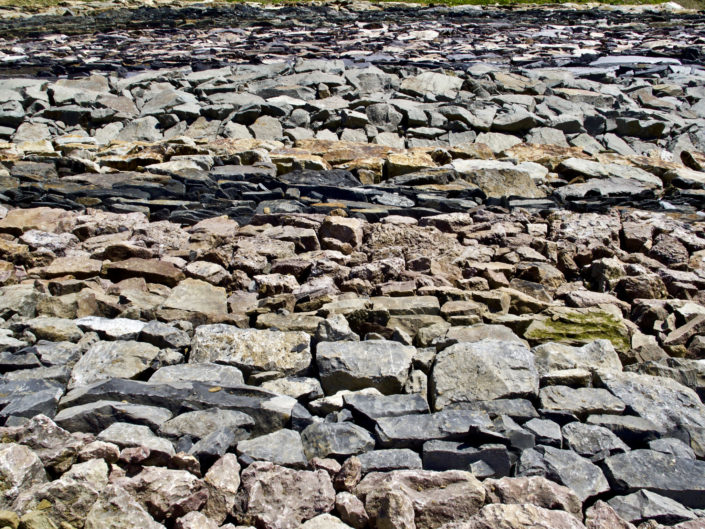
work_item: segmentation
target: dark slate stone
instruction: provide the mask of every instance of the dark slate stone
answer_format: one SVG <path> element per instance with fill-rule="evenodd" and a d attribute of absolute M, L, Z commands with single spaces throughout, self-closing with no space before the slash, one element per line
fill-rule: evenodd
<path fill-rule="evenodd" d="M 497 444 L 488 444 L 478 447 L 474 447 L 462 442 L 432 440 L 423 444 L 423 469 L 440 471 L 456 469 L 469 470 L 473 463 L 481 461 L 493 469 L 492 477 L 501 477 L 509 475 L 511 464 L 509 453 L 505 445 Z"/>
<path fill-rule="evenodd" d="M 166 421 L 172 417 L 172 413 L 165 408 L 126 403 L 117 401 L 99 401 L 63 409 L 54 417 L 54 421 L 63 428 L 71 432 L 88 432 L 97 434 L 109 427 L 112 423 L 123 422 L 148 426 L 155 431 Z"/>
<path fill-rule="evenodd" d="M 651 520 L 667 525 L 674 525 L 680 522 L 695 519 L 696 515 L 688 509 L 673 499 L 645 490 L 641 490 L 627 496 L 617 496 L 609 500 L 608 504 L 615 510 L 620 517 L 636 525 Z"/>
<path fill-rule="evenodd" d="M 23 395 L 12 399 L 11 402 L 0 411 L 0 419 L 5 420 L 11 416 L 16 416 L 30 418 L 40 414 L 53 418 L 56 413 L 59 400 L 63 394 L 63 387 L 54 387 Z"/>
<path fill-rule="evenodd" d="M 511 447 L 517 449 L 521 450 L 534 447 L 536 443 L 536 439 L 534 434 L 523 428 L 518 424 L 509 416 L 498 416 L 493 422 L 497 431 L 502 433 L 509 441 Z"/>
<path fill-rule="evenodd" d="M 548 470 L 542 453 L 534 449 L 524 449 L 521 453 L 517 466 L 516 475 L 525 477 L 536 476 L 546 476 Z"/>
<path fill-rule="evenodd" d="M 228 428 L 222 428 L 210 434 L 193 445 L 188 453 L 198 458 L 201 465 L 202 470 L 211 466 L 216 461 L 226 453 L 233 450 L 238 440 L 237 434 Z"/>
<path fill-rule="evenodd" d="M 422 469 L 422 460 L 418 453 L 409 449 L 384 449 L 370 451 L 357 456 L 361 463 L 363 475 L 369 472 L 386 472 L 394 470 L 407 469 Z"/>
<path fill-rule="evenodd" d="M 384 396 L 353 393 L 343 397 L 346 406 L 351 410 L 356 423 L 366 427 L 373 428 L 376 420 L 382 417 L 392 417 L 396 416 L 429 413 L 428 403 L 419 394 L 404 394 Z"/>
<path fill-rule="evenodd" d="M 85 387 L 74 389 L 64 396 L 60 404 L 62 408 L 104 400 L 126 401 L 132 403 L 166 408 L 175 413 L 212 408 L 231 409 L 244 412 L 255 420 L 253 435 L 268 433 L 288 426 L 292 410 L 297 403 L 295 399 L 269 392 L 253 386 L 216 387 L 197 382 L 178 382 L 166 384 L 153 383 L 122 379 L 112 379 Z"/>
<path fill-rule="evenodd" d="M 476 439 L 480 440 L 485 433 L 489 438 L 497 434 L 494 430 L 494 426 L 488 415 L 482 412 L 459 410 L 445 410 L 431 414 L 419 414 L 394 417 L 386 417 L 378 419 L 375 429 L 375 433 L 381 447 L 408 448 L 420 448 L 426 441 L 435 439 L 446 440 L 468 440 L 471 430 Z"/>
<path fill-rule="evenodd" d="M 139 340 L 144 341 L 161 348 L 168 348 L 181 349 L 189 346 L 192 340 L 187 333 L 170 325 L 157 321 L 150 321 L 142 330 L 140 334 Z"/>
<path fill-rule="evenodd" d="M 35 354 L 19 352 L 12 353 L 7 351 L 0 352 L 0 372 L 6 373 L 4 372 L 40 367 L 41 363 Z"/>
<path fill-rule="evenodd" d="M 662 438 L 649 442 L 649 449 L 666 454 L 670 454 L 674 456 L 679 457 L 694 459 L 696 458 L 695 454 L 691 447 L 679 439 L 671 438 Z"/>
<path fill-rule="evenodd" d="M 320 186 L 351 187 L 360 186 L 361 182 L 349 171 L 338 169 L 332 170 L 317 171 L 309 170 L 299 170 L 290 172 L 283 175 L 279 176 L 279 180 L 288 184 L 311 186 Z"/>
<path fill-rule="evenodd" d="M 587 418 L 587 423 L 605 427 L 610 430 L 627 444 L 632 447 L 642 446 L 650 441 L 658 438 L 665 434 L 663 427 L 659 426 L 648 420 L 640 417 L 623 415 L 592 415 Z"/>
<path fill-rule="evenodd" d="M 524 424 L 525 429 L 535 436 L 536 443 L 551 446 L 558 448 L 561 448 L 562 444 L 562 435 L 560 425 L 554 421 L 543 419 L 532 419 Z"/>
<path fill-rule="evenodd" d="M 599 426 L 574 422 L 563 426 L 562 431 L 565 447 L 575 451 L 575 452 L 596 462 L 615 454 L 629 451 L 629 447 L 620 439 L 616 435 L 606 428 Z"/>
<path fill-rule="evenodd" d="M 651 450 L 639 449 L 623 454 L 619 454 L 605 459 L 604 464 L 605 473 L 615 491 L 620 492 L 633 492 L 639 489 L 645 489 L 673 499 L 689 507 L 701 509 L 705 507 L 705 461 L 700 461 L 689 458 L 676 457 Z"/>
<path fill-rule="evenodd" d="M 523 423 L 531 419 L 540 417 L 538 413 L 531 402 L 526 399 L 498 399 L 489 401 L 476 401 L 464 403 L 450 404 L 446 409 L 462 409 L 482 411 L 486 412 L 492 417 L 500 415 L 506 415 L 519 422 Z"/>
<path fill-rule="evenodd" d="M 542 447 L 548 477 L 572 489 L 583 502 L 589 498 L 603 493 L 610 490 L 610 486 L 601 469 L 586 459 L 571 450 L 561 450 L 551 447 Z"/>
<path fill-rule="evenodd" d="M 315 457 L 325 458 L 330 457 L 341 459 L 345 459 L 350 456 L 366 452 L 373 449 L 375 445 L 374 440 L 366 429 L 351 423 L 331 423 L 324 422 L 312 424 L 300 433 L 305 453 L 308 459 Z"/>

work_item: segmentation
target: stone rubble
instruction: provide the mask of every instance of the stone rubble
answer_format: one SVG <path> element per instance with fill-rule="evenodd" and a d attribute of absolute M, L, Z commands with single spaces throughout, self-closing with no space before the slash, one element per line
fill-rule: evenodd
<path fill-rule="evenodd" d="M 702 50 L 705 17 L 675 8 L 539 8 L 417 7 L 350 3 L 286 6 L 178 4 L 141 8 L 75 3 L 38 13 L 0 7 L 0 526 L 23 529 L 283 529 L 308 528 L 510 529 L 705 528 L 705 73 Z"/>

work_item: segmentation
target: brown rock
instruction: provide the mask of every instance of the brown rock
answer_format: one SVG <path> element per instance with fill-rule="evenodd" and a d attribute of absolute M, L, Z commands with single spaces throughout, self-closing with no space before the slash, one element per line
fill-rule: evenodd
<path fill-rule="evenodd" d="M 335 216 L 327 216 L 324 220 L 319 231 L 319 236 L 322 240 L 327 239 L 332 239 L 337 240 L 344 244 L 348 244 L 353 248 L 359 247 L 363 240 L 363 223 L 360 219 Z"/>
<path fill-rule="evenodd" d="M 334 485 L 337 491 L 351 491 L 360 481 L 362 477 L 362 465 L 360 461 L 356 456 L 352 456 L 345 461 L 334 479 Z"/>
<path fill-rule="evenodd" d="M 466 524 L 456 526 L 450 525 L 442 529 L 449 529 L 453 528 L 462 529 L 530 529 L 540 528 L 561 529 L 585 529 L 584 525 L 572 515 L 563 511 L 547 509 L 530 504 L 491 504 L 486 506 Z"/>
<path fill-rule="evenodd" d="M 342 521 L 356 529 L 361 529 L 367 526 L 369 521 L 369 517 L 366 512 L 362 501 L 352 494 L 345 492 L 341 492 L 336 495 L 335 509 Z"/>
<path fill-rule="evenodd" d="M 61 209 L 57 209 L 46 207 L 40 207 L 29 209 L 17 209 L 9 211 L 4 219 L 0 220 L 0 232 L 8 233 L 19 235 L 29 230 L 35 229 L 51 233 L 59 233 L 70 231 L 76 223 L 76 218 L 74 213 Z"/>
<path fill-rule="evenodd" d="M 47 278 L 52 278 L 64 276 L 73 276 L 79 279 L 87 278 L 97 276 L 101 273 L 103 262 L 99 260 L 90 259 L 82 256 L 70 257 L 60 257 L 52 261 L 50 265 L 45 267 L 40 270 L 42 277 Z"/>
<path fill-rule="evenodd" d="M 506 477 L 499 479 L 489 479 L 483 482 L 487 495 L 488 501 L 493 503 L 516 504 L 530 504 L 547 509 L 556 509 L 566 511 L 578 517 L 582 515 L 582 503 L 575 493 L 570 489 L 541 477 L 518 477 L 514 478 Z"/>
<path fill-rule="evenodd" d="M 223 523 L 232 510 L 235 504 L 236 495 L 240 485 L 240 467 L 235 454 L 228 453 L 223 456 L 213 464 L 206 474 L 204 480 L 209 491 L 207 503 L 203 509 L 203 513 L 218 523 Z"/>
<path fill-rule="evenodd" d="M 151 259 L 132 258 L 127 260 L 114 263 L 110 263 L 104 266 L 103 272 L 107 277 L 113 281 L 121 281 L 128 278 L 135 277 L 143 277 L 147 282 L 164 284 L 168 286 L 174 286 L 185 277 L 182 271 L 171 263 L 163 260 Z"/>
<path fill-rule="evenodd" d="M 354 494 L 365 502 L 366 511 L 374 524 L 382 507 L 383 495 L 378 494 L 380 490 L 387 490 L 406 495 L 413 505 L 415 516 L 414 521 L 417 529 L 434 529 L 448 522 L 468 520 L 479 511 L 485 500 L 485 491 L 480 482 L 470 473 L 456 470 L 441 472 L 421 470 L 404 470 L 385 473 L 374 472 L 367 475 L 354 490 Z"/>
<path fill-rule="evenodd" d="M 303 522 L 323 513 L 328 513 L 333 509 L 335 502 L 335 493 L 329 476 L 324 470 L 310 471 L 298 471 L 265 462 L 254 462 L 242 474 L 242 485 L 239 495 L 240 500 L 235 508 L 235 516 L 239 523 L 253 525 L 266 529 L 295 529 Z"/>
<path fill-rule="evenodd" d="M 634 525 L 622 519 L 610 505 L 600 499 L 591 507 L 586 511 L 585 522 L 587 529 L 636 529 Z"/>

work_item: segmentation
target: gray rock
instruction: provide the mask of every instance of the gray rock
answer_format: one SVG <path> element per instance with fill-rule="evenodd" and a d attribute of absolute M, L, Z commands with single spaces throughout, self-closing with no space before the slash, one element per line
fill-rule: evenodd
<path fill-rule="evenodd" d="M 686 443 L 678 439 L 672 438 L 661 438 L 649 442 L 649 448 L 655 451 L 680 457 L 695 459 L 695 453 Z"/>
<path fill-rule="evenodd" d="M 112 484 L 107 486 L 89 511 L 85 521 L 84 529 L 104 529 L 108 527 L 119 527 L 123 529 L 164 529 L 163 525 L 156 522 L 144 508 L 131 495 L 118 485 Z"/>
<path fill-rule="evenodd" d="M 54 418 L 56 424 L 71 432 L 89 432 L 97 434 L 104 430 L 114 423 L 123 422 L 147 426 L 155 430 L 172 417 L 172 413 L 164 408 L 111 401 L 99 401 L 63 409 Z"/>
<path fill-rule="evenodd" d="M 279 465 L 297 468 L 305 468 L 308 462 L 299 432 L 283 429 L 276 432 L 248 440 L 238 441 L 237 452 L 240 458 L 248 462 L 257 461 L 267 461 Z"/>
<path fill-rule="evenodd" d="M 161 348 L 165 348 L 182 349 L 190 345 L 191 340 L 187 333 L 170 325 L 154 320 L 147 323 L 142 329 L 139 337 L 141 341 L 144 341 Z"/>
<path fill-rule="evenodd" d="M 624 496 L 616 496 L 607 502 L 617 513 L 623 519 L 636 524 L 652 520 L 664 525 L 672 525 L 697 518 L 695 514 L 676 501 L 647 490 L 640 490 L 634 493 Z"/>
<path fill-rule="evenodd" d="M 688 507 L 702 509 L 705 505 L 705 462 L 688 458 L 677 457 L 650 450 L 644 450 L 640 449 L 606 458 L 604 462 L 605 473 L 615 491 L 622 492 L 632 492 L 642 488 L 673 499 Z"/>
<path fill-rule="evenodd" d="M 157 436 L 146 426 L 129 424 L 130 423 L 116 422 L 98 434 L 98 439 L 102 441 L 114 443 L 122 448 L 129 447 L 145 447 L 152 451 L 171 455 L 175 454 L 174 448 L 171 442 Z"/>
<path fill-rule="evenodd" d="M 236 367 L 211 363 L 202 363 L 198 364 L 182 364 L 162 367 L 153 373 L 149 380 L 152 383 L 165 383 L 187 381 L 201 382 L 215 386 L 230 387 L 244 384 L 244 379 L 241 371 Z"/>
<path fill-rule="evenodd" d="M 426 440 L 461 440 L 466 438 L 470 430 L 477 432 L 494 432 L 494 426 L 488 415 L 484 412 L 461 410 L 446 410 L 431 414 L 419 414 L 394 417 L 385 417 L 378 419 L 375 429 L 375 434 L 381 447 L 390 448 L 419 448 Z"/>
<path fill-rule="evenodd" d="M 423 467 L 428 470 L 444 471 L 453 469 L 466 470 L 471 470 L 474 463 L 481 462 L 490 467 L 492 471 L 482 477 L 500 477 L 509 475 L 511 464 L 509 453 L 505 445 L 497 444 L 488 444 L 477 447 L 470 446 L 463 442 L 432 440 L 423 444 Z"/>
<path fill-rule="evenodd" d="M 592 415 L 587 418 L 587 423 L 605 427 L 611 431 L 629 445 L 638 445 L 658 438 L 666 434 L 663 426 L 657 425 L 647 419 L 635 416 L 603 415 Z"/>
<path fill-rule="evenodd" d="M 612 371 L 622 371 L 622 365 L 612 343 L 607 340 L 596 340 L 581 347 L 574 347 L 569 345 L 556 343 L 546 343 L 533 348 L 537 370 L 542 375 L 555 371 L 578 368 L 593 371 L 597 369 Z"/>
<path fill-rule="evenodd" d="M 26 446 L 13 443 L 6 443 L 0 449 L 0 479 L 2 479 L 3 487 L 0 503 L 3 509 L 8 509 L 19 494 L 37 484 L 46 483 L 48 479 L 42 462 L 36 454 Z"/>
<path fill-rule="evenodd" d="M 313 423 L 301 432 L 301 438 L 306 455 L 308 459 L 315 457 L 323 458 L 327 457 L 344 458 L 371 450 L 375 445 L 374 439 L 364 428 L 351 423 L 324 423 Z"/>
<path fill-rule="evenodd" d="M 354 390 L 366 388 L 375 388 L 385 394 L 399 393 L 407 380 L 415 351 L 413 347 L 401 345 L 397 342 L 382 340 L 370 340 L 362 342 L 323 342 L 318 344 L 316 357 L 321 383 L 326 394 L 332 394 L 343 389 Z"/>
<path fill-rule="evenodd" d="M 561 450 L 550 447 L 544 447 L 544 459 L 548 473 L 547 476 L 572 489 L 583 503 L 588 498 L 610 491 L 610 485 L 599 467 L 570 450 Z"/>
<path fill-rule="evenodd" d="M 212 409 L 201 410 L 183 413 L 168 420 L 161 424 L 159 428 L 159 433 L 164 436 L 173 437 L 189 436 L 195 439 L 203 439 L 218 429 L 226 428 L 235 434 L 236 440 L 247 439 L 254 425 L 254 420 L 248 415 L 242 412 L 232 410 Z"/>
<path fill-rule="evenodd" d="M 642 169 L 635 167 L 612 163 L 600 163 L 595 161 L 576 158 L 570 158 L 565 160 L 557 167 L 557 171 L 562 174 L 571 175 L 578 175 L 588 178 L 605 178 L 614 177 L 628 180 L 632 179 L 658 188 L 662 186 L 662 182 L 657 176 Z"/>
<path fill-rule="evenodd" d="M 96 332 L 102 339 L 111 340 L 137 340 L 146 325 L 143 321 L 121 318 L 115 318 L 111 319 L 107 318 L 93 316 L 89 316 L 75 320 L 75 324 L 84 331 L 89 331 Z"/>
<path fill-rule="evenodd" d="M 563 439 L 560 425 L 553 421 L 546 419 L 531 419 L 522 426 L 529 432 L 535 436 L 536 442 L 538 444 L 543 444 L 559 448 L 561 448 Z"/>
<path fill-rule="evenodd" d="M 608 414 L 621 414 L 625 408 L 625 404 L 606 390 L 599 388 L 573 388 L 566 386 L 548 386 L 540 390 L 540 399 L 541 407 L 546 410 L 566 411 L 574 414 L 579 417 L 585 417 L 586 415 L 603 413 Z"/>
<path fill-rule="evenodd" d="M 517 196 L 529 198 L 540 198 L 546 195 L 536 185 L 528 168 L 505 161 L 489 160 L 457 159 L 452 164 L 453 168 L 461 174 L 463 179 L 479 187 L 487 196 L 497 198 L 508 196 Z"/>
<path fill-rule="evenodd" d="M 562 431 L 564 442 L 566 447 L 585 457 L 589 458 L 593 461 L 598 461 L 616 453 L 627 452 L 630 448 L 613 433 L 606 428 L 600 426 L 580 423 L 581 422 L 572 422 L 562 427 Z"/>
<path fill-rule="evenodd" d="M 409 469 L 422 469 L 422 460 L 418 453 L 409 449 L 387 449 L 385 450 L 373 450 L 360 454 L 357 456 L 360 461 L 363 475 L 372 472 L 386 472 L 394 470 Z"/>
<path fill-rule="evenodd" d="M 74 366 L 68 386 L 71 389 L 84 386 L 91 383 L 112 378 L 131 378 L 141 376 L 150 369 L 160 352 L 158 348 L 152 345 L 140 342 L 130 341 L 117 341 L 115 342 L 98 342 L 90 347 Z"/>
<path fill-rule="evenodd" d="M 430 390 L 433 409 L 440 410 L 452 403 L 515 397 L 535 396 L 538 391 L 538 373 L 534 365 L 534 357 L 525 346 L 515 343 L 492 340 L 484 340 L 474 343 L 460 343 L 447 348 L 437 354 L 430 380 Z"/>
<path fill-rule="evenodd" d="M 308 401 L 320 398 L 324 396 L 323 390 L 319 381 L 315 378 L 293 377 L 284 377 L 273 380 L 267 381 L 260 385 L 263 389 L 295 398 L 302 401 Z"/>
<path fill-rule="evenodd" d="M 390 395 L 386 396 L 370 395 L 358 393 L 352 393 L 343 396 L 344 403 L 352 412 L 357 423 L 370 428 L 378 418 L 385 417 L 389 417 L 405 415 L 429 413 L 428 402 L 420 395 Z"/>

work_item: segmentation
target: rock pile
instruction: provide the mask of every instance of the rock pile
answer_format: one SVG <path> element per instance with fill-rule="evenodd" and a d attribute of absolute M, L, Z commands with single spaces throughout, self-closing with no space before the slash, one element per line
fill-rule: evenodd
<path fill-rule="evenodd" d="M 127 76 L 110 73 L 104 63 L 90 77 L 47 80 L 15 77 L 0 80 L 0 189 L 0 526 L 16 529 L 235 529 L 363 529 L 705 528 L 705 222 L 701 213 L 705 178 L 704 69 L 691 59 L 652 55 L 591 58 L 595 65 L 580 69 L 481 63 L 442 70 L 407 64 L 363 65 L 328 57 L 256 65 L 231 64 L 213 69 L 173 68 Z M 433 42 L 439 36 L 423 33 L 401 41 Z M 37 22 L 31 17 L 14 22 L 16 27 Z"/>

